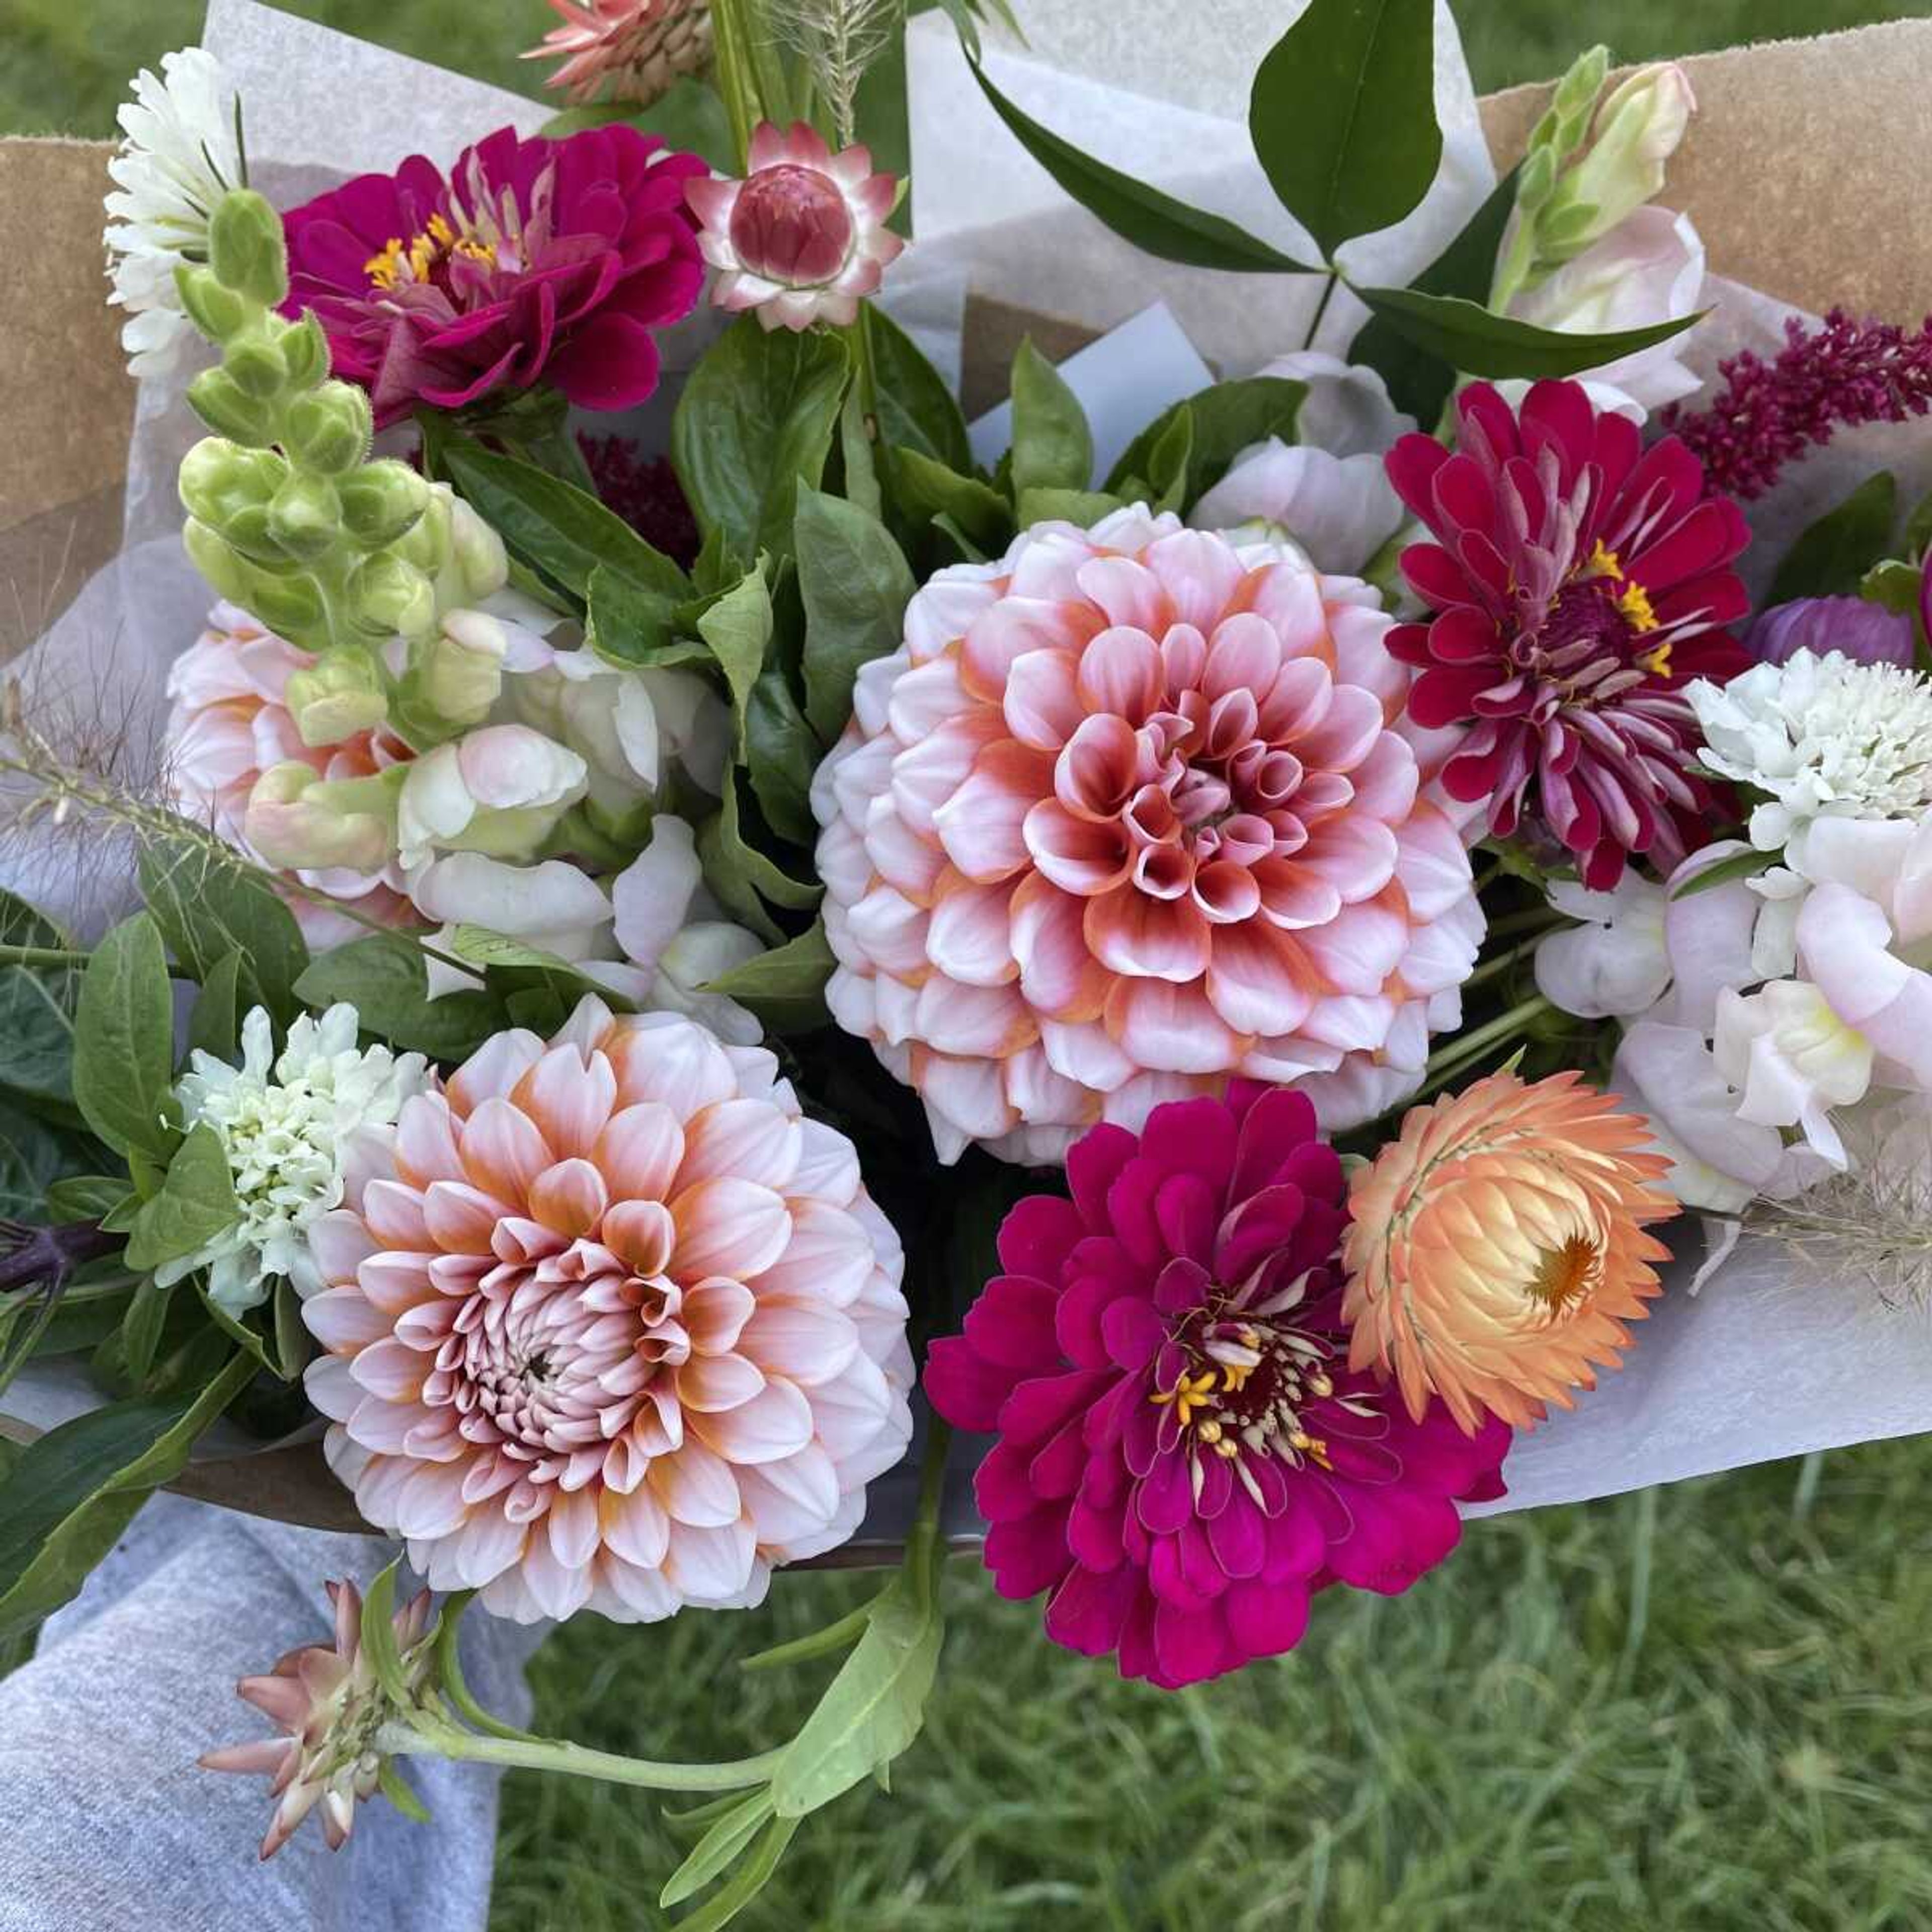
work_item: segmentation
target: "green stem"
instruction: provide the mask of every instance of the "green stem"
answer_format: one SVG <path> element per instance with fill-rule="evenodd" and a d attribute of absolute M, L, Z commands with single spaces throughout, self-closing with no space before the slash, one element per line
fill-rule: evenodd
<path fill-rule="evenodd" d="M 0 964 L 28 968 L 52 968 L 85 965 L 92 956 L 86 950 L 0 944 Z"/>
<path fill-rule="evenodd" d="M 1487 1051 L 1516 1036 L 1528 1024 L 1546 1012 L 1557 1010 L 1550 1000 L 1539 993 L 1454 1040 L 1450 1046 L 1430 1057 L 1426 1070 L 1432 1081 L 1447 1070 L 1460 1067 L 1481 1058 Z"/>
<path fill-rule="evenodd" d="M 603 1752 L 562 1740 L 479 1735 L 430 1717 L 398 1718 L 377 1734 L 377 1748 L 385 1754 L 434 1756 L 496 1765 L 506 1768 L 556 1772 L 650 1790 L 667 1791 L 725 1792 L 749 1789 L 766 1781 L 783 1758 L 782 1750 L 772 1750 L 752 1758 L 719 1764 L 692 1765 L 653 1762 Z"/>
<path fill-rule="evenodd" d="M 752 132 L 765 117 L 759 98 L 754 62 L 753 23 L 745 0 L 712 0 L 711 14 L 713 30 L 715 79 L 730 124 L 739 172 L 742 174 L 748 167 L 748 149 Z"/>
<path fill-rule="evenodd" d="M 1327 274 L 1323 290 L 1302 345 L 1304 352 L 1313 348 L 1340 280 L 1339 272 L 1331 269 Z"/>
<path fill-rule="evenodd" d="M 1471 974 L 1460 989 L 1463 992 L 1492 980 L 1534 952 L 1541 942 L 1540 934 L 1526 940 L 1482 963 Z"/>
<path fill-rule="evenodd" d="M 1486 928 L 1486 938 L 1492 940 L 1528 933 L 1538 934 L 1569 922 L 1565 916 L 1545 905 L 1531 908 L 1490 922 Z"/>

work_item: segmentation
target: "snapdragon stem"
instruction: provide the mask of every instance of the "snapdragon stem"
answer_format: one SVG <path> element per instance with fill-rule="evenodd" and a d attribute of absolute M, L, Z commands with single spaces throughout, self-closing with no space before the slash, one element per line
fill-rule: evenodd
<path fill-rule="evenodd" d="M 377 1734 L 376 1748 L 387 1756 L 422 1755 L 494 1764 L 507 1768 L 562 1773 L 653 1790 L 685 1792 L 732 1792 L 754 1787 L 769 1779 L 784 1754 L 777 1750 L 748 1759 L 715 1764 L 678 1764 L 630 1758 L 560 1740 L 480 1735 L 439 1720 L 418 1717 L 393 1720 Z"/>

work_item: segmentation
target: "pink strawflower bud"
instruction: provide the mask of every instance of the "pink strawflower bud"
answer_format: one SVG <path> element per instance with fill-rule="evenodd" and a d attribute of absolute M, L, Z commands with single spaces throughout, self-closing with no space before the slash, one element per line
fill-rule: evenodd
<path fill-rule="evenodd" d="M 755 310 L 764 327 L 802 330 L 820 320 L 843 326 L 856 319 L 859 299 L 873 292 L 904 244 L 884 225 L 896 202 L 896 178 L 872 172 L 869 150 L 856 145 L 834 156 L 815 129 L 800 121 L 787 133 L 766 122 L 752 136 L 746 178 L 692 181 L 686 187 L 688 204 L 701 223 L 699 246 L 706 260 L 721 272 L 712 296 L 716 304 L 729 311 Z"/>
<path fill-rule="evenodd" d="M 382 1686 L 361 1641 L 362 1598 L 352 1582 L 326 1585 L 336 1618 L 333 1642 L 296 1648 L 282 1657 L 269 1674 L 241 1679 L 238 1694 L 270 1717 L 285 1735 L 211 1750 L 198 1761 L 203 1769 L 271 1775 L 277 1807 L 260 1854 L 265 1861 L 279 1850 L 310 1811 L 320 1807 L 323 1834 L 331 1850 L 339 1850 L 351 1834 L 356 1803 L 374 1795 L 382 1780 L 383 1760 L 378 1734 L 400 1712 Z M 426 1684 L 433 1665 L 426 1639 L 430 1627 L 430 1594 L 425 1588 L 394 1615 L 392 1628 L 411 1691 Z"/>
<path fill-rule="evenodd" d="M 598 100 L 648 102 L 658 98 L 680 76 L 701 70 L 711 53 L 712 28 L 708 0 L 548 0 L 563 24 L 549 31 L 539 45 L 524 52 L 524 59 L 560 58 L 561 64 L 544 82 L 547 87 L 565 89 L 574 104 Z"/>

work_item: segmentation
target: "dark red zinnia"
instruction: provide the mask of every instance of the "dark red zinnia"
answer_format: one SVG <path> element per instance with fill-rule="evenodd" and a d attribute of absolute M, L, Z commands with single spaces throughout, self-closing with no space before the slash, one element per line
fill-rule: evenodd
<path fill-rule="evenodd" d="M 498 390 L 524 390 L 542 379 L 583 408 L 616 411 L 644 401 L 656 388 L 660 360 L 653 332 L 688 314 L 701 290 L 704 272 L 684 193 L 687 181 L 710 172 L 704 161 L 620 123 L 554 140 L 500 130 L 463 154 L 448 181 L 424 157 L 411 157 L 394 176 L 364 175 L 290 212 L 285 218 L 292 275 L 287 313 L 313 308 L 328 334 L 334 373 L 370 390 L 379 427 L 402 418 L 421 403 L 453 410 Z"/>
<path fill-rule="evenodd" d="M 1304 1095 L 1238 1081 L 1225 1100 L 1201 1097 L 1156 1108 L 1140 1136 L 1109 1124 L 1093 1129 L 1068 1155 L 1072 1199 L 1032 1196 L 1016 1206 L 999 1234 L 1002 1268 L 967 1316 L 962 1334 L 933 1344 L 924 1382 L 934 1408 L 960 1428 L 998 1434 L 975 1483 L 997 1588 L 1010 1598 L 1050 1592 L 1045 1626 L 1054 1640 L 1089 1655 L 1117 1652 L 1121 1674 L 1177 1688 L 1292 1648 L 1304 1633 L 1312 1594 L 1333 1582 L 1398 1593 L 1449 1553 L 1460 1535 L 1456 1501 L 1496 1496 L 1510 1430 L 1492 1419 L 1467 1437 L 1438 1402 L 1417 1422 L 1370 1370 L 1350 1370 L 1337 1250 L 1347 1216 L 1342 1169 Z"/>
<path fill-rule="evenodd" d="M 1424 726 L 1470 728 L 1443 776 L 1452 796 L 1488 803 L 1490 830 L 1508 837 L 1528 814 L 1576 856 L 1586 886 L 1607 890 L 1639 854 L 1664 873 L 1712 836 L 1714 793 L 1693 770 L 1700 736 L 1683 688 L 1696 677 L 1724 683 L 1751 662 L 1724 627 L 1747 613 L 1749 598 L 1731 565 L 1750 540 L 1742 514 L 1730 500 L 1708 492 L 1700 464 L 1679 439 L 1669 436 L 1644 450 L 1637 427 L 1618 414 L 1597 412 L 1580 384 L 1544 380 L 1533 386 L 1516 413 L 1490 384 L 1472 384 L 1457 397 L 1458 438 L 1453 452 L 1426 435 L 1405 436 L 1386 458 L 1391 483 L 1437 540 L 1409 547 L 1401 558 L 1405 577 L 1436 615 L 1390 633 L 1391 653 L 1422 670 L 1409 696 L 1411 714 Z"/>

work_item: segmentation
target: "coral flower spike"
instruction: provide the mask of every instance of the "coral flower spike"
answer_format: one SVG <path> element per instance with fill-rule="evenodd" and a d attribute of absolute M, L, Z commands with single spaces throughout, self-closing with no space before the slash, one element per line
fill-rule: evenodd
<path fill-rule="evenodd" d="M 1405 550 L 1402 571 L 1434 616 L 1391 632 L 1388 649 L 1421 671 L 1410 700 L 1412 716 L 1428 728 L 1468 727 L 1467 740 L 1443 773 L 1450 796 L 1487 807 L 1489 830 L 1506 838 L 1526 818 L 1576 858 L 1587 887 L 1609 890 L 1638 854 L 1665 874 L 1708 838 L 1713 794 L 1695 770 L 1699 734 L 1683 688 L 1699 676 L 1721 685 L 1751 661 L 1723 627 L 1747 614 L 1749 598 L 1731 566 L 1750 539 L 1736 504 L 1707 490 L 1701 465 L 1680 440 L 1668 436 L 1644 451 L 1636 425 L 1615 413 L 1598 414 L 1580 384 L 1544 381 L 1532 386 L 1518 414 L 1486 383 L 1461 392 L 1455 452 L 1424 434 L 1402 437 L 1386 460 L 1396 490 L 1437 540 Z"/>
<path fill-rule="evenodd" d="M 328 1289 L 304 1303 L 304 1320 L 329 1352 L 308 1371 L 308 1392 L 332 1422 L 325 1451 L 370 1523 L 406 1540 L 411 1562 L 434 1589 L 476 1588 L 485 1609 L 523 1622 L 592 1608 L 620 1621 L 653 1621 L 688 1603 L 736 1607 L 760 1600 L 772 1568 L 842 1544 L 859 1524 L 867 1483 L 900 1459 L 910 1432 L 899 1243 L 863 1188 L 850 1142 L 802 1113 L 770 1052 L 724 1046 L 695 1023 L 666 1013 L 614 1017 L 589 998 L 552 1042 L 520 1029 L 494 1037 L 436 1093 L 416 1096 L 400 1115 L 393 1170 L 316 1226 L 311 1240 Z"/>
<path fill-rule="evenodd" d="M 999 1233 L 1001 1268 L 966 1317 L 962 1334 L 933 1344 L 924 1384 L 935 1409 L 959 1427 L 998 1435 L 976 1479 L 977 1502 L 991 1525 L 985 1555 L 1001 1594 L 1018 1599 L 1046 1592 L 1048 1636 L 1084 1654 L 1117 1653 L 1121 1674 L 1177 1688 L 1292 1648 L 1304 1634 L 1312 1594 L 1334 1582 L 1395 1594 L 1450 1553 L 1460 1535 L 1457 1502 L 1496 1497 L 1510 1432 L 1493 1419 L 1466 1436 L 1438 1403 L 1413 1420 L 1371 1372 L 1349 1366 L 1336 1262 L 1346 1213 L 1340 1160 L 1318 1139 L 1306 1096 L 1240 1082 L 1225 1098 L 1172 1102 L 1154 1110 L 1141 1136 L 1102 1125 L 1072 1148 L 1066 1166 L 1072 1199 L 1036 1196 L 1018 1204 Z"/>
<path fill-rule="evenodd" d="M 1472 1432 L 1493 1415 L 1519 1427 L 1540 1419 L 1548 1402 L 1571 1407 L 1571 1389 L 1595 1386 L 1594 1366 L 1615 1366 L 1630 1339 L 1626 1322 L 1642 1318 L 1661 1288 L 1653 1266 L 1670 1251 L 1645 1228 L 1676 1215 L 1679 1206 L 1659 1185 L 1670 1162 L 1648 1148 L 1647 1124 L 1567 1071 L 1531 1085 L 1504 1072 L 1406 1115 L 1400 1135 L 1352 1182 L 1352 1222 L 1343 1244 L 1352 1366 L 1394 1372 L 1410 1414 L 1420 1418 L 1435 1396 Z"/>

